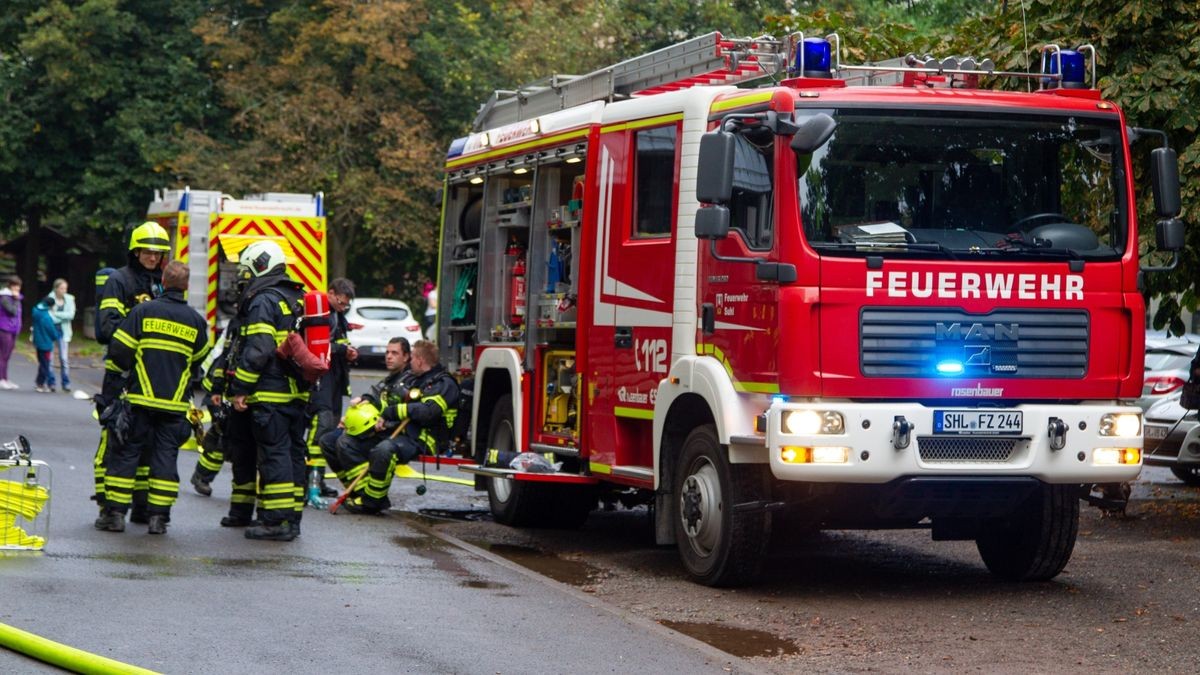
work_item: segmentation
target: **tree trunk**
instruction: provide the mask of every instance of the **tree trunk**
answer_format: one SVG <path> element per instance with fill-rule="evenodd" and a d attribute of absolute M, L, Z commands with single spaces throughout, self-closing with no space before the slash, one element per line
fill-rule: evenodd
<path fill-rule="evenodd" d="M 38 285 L 38 265 L 40 257 L 40 246 L 41 214 L 40 210 L 35 209 L 26 214 L 27 227 L 26 242 L 18 268 L 18 274 L 22 279 L 22 293 L 27 300 L 22 303 L 23 313 L 23 325 L 31 326 L 31 311 L 33 303 L 41 297 Z"/>

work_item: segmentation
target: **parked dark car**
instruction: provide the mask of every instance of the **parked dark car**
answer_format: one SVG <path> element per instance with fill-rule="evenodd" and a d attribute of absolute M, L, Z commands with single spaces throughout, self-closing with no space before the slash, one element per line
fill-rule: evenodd
<path fill-rule="evenodd" d="M 1184 409 L 1179 404 L 1180 392 L 1174 392 L 1155 403 L 1145 412 L 1143 461 L 1145 465 L 1169 467 L 1174 475 L 1189 485 L 1200 486 L 1200 421 L 1197 416 L 1197 411 Z"/>

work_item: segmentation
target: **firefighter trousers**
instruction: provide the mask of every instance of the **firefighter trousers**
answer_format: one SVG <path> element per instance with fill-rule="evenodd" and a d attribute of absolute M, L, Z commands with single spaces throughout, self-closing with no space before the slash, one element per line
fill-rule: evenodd
<path fill-rule="evenodd" d="M 417 456 L 421 450 L 420 446 L 410 438 L 403 436 L 392 439 L 383 434 L 374 432 L 355 437 L 345 433 L 340 429 L 323 436 L 321 444 L 330 467 L 347 487 L 359 478 L 351 498 L 361 499 L 362 506 L 374 510 L 382 510 L 390 507 L 388 494 L 397 464 L 406 464 Z"/>
<path fill-rule="evenodd" d="M 322 407 L 315 410 L 312 414 L 311 424 L 307 438 L 307 462 L 310 467 L 321 467 L 328 466 L 320 445 L 320 440 L 327 434 L 335 430 L 341 417 L 341 411 Z"/>
<path fill-rule="evenodd" d="M 94 499 L 102 511 L 106 506 L 106 472 L 107 460 L 117 442 L 115 436 L 110 433 L 107 427 L 102 424 L 100 438 L 93 462 L 94 492 Z M 120 399 L 126 380 L 125 374 L 119 371 L 106 370 L 102 382 L 101 393 L 95 397 L 96 412 L 100 413 L 109 403 Z M 139 460 L 132 500 L 132 505 L 135 512 L 145 512 L 147 503 L 148 481 L 149 472 L 148 457 L 144 457 Z"/>
<path fill-rule="evenodd" d="M 126 442 L 111 448 L 106 467 L 105 485 L 107 507 L 123 512 L 133 503 L 133 494 L 140 469 L 139 465 L 143 460 L 147 462 L 146 481 L 148 486 L 147 501 L 147 514 L 168 515 L 178 496 L 179 482 L 177 463 L 179 447 L 187 438 L 192 430 L 184 414 L 159 411 L 133 406 L 130 415 L 130 427 Z"/>
<path fill-rule="evenodd" d="M 257 447 L 260 504 L 259 519 L 264 526 L 273 526 L 289 520 L 298 526 L 302 513 L 306 480 L 306 458 L 307 450 L 305 439 L 306 428 L 303 402 L 283 403 L 255 403 L 250 406 L 251 428 Z"/>
<path fill-rule="evenodd" d="M 221 438 L 221 447 L 223 458 L 229 461 L 232 472 L 232 488 L 228 515 L 233 518 L 248 520 L 252 518 L 257 498 L 257 453 L 256 442 L 252 428 L 253 424 L 251 413 L 247 411 L 242 412 L 230 411 L 224 425 Z"/>

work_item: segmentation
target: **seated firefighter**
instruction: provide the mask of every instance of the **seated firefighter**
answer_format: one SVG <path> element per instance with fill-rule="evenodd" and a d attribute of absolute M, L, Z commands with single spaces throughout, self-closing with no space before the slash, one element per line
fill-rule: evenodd
<path fill-rule="evenodd" d="M 342 425 L 344 429 L 328 433 L 319 441 L 327 462 L 351 492 L 344 506 L 353 513 L 378 513 L 390 507 L 388 495 L 396 464 L 406 464 L 422 453 L 433 454 L 448 439 L 451 422 L 447 413 L 454 410 L 459 397 L 459 386 L 439 362 L 435 345 L 427 340 L 419 340 L 412 346 L 408 370 L 393 371 L 361 401 L 348 410 Z"/>

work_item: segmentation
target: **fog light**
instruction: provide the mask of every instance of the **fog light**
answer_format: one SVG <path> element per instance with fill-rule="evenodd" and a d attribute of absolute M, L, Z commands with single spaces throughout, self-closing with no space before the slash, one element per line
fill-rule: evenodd
<path fill-rule="evenodd" d="M 813 447 L 795 446 L 783 446 L 780 451 L 780 459 L 787 464 L 845 464 L 849 462 L 850 448 L 837 446 L 817 446 Z"/>
<path fill-rule="evenodd" d="M 1135 465 L 1141 463 L 1141 450 L 1137 448 L 1095 448 L 1093 451 L 1093 464 L 1099 466 Z"/>
<path fill-rule="evenodd" d="M 846 447 L 814 447 L 812 450 L 812 462 L 818 464 L 843 464 L 847 463 L 850 449 Z"/>
<path fill-rule="evenodd" d="M 1124 437 L 1128 438 L 1141 436 L 1142 432 L 1141 423 L 1141 414 L 1127 413 L 1118 414 L 1110 413 L 1102 416 L 1100 423 L 1099 433 L 1101 436 Z"/>

